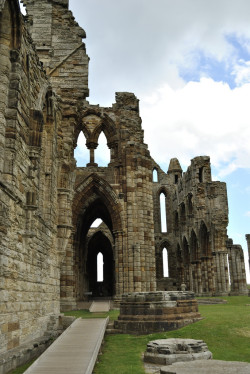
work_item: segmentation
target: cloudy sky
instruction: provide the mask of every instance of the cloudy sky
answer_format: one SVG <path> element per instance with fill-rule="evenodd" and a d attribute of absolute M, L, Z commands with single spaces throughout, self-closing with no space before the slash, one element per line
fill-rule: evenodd
<path fill-rule="evenodd" d="M 177 157 L 185 171 L 192 158 L 198 155 L 209 155 L 211 159 L 213 179 L 227 182 L 230 214 L 229 236 L 247 252 L 245 234 L 250 233 L 250 67 L 250 0 L 244 0 L 115 0 L 69 0 L 70 8 L 79 24 L 85 29 L 87 36 L 86 42 L 87 52 L 90 58 L 89 73 L 90 103 L 109 107 L 115 100 L 115 91 L 133 91 L 140 100 L 140 112 L 145 132 L 145 141 L 148 145 L 152 156 L 164 170 L 167 170 L 170 158 Z"/>

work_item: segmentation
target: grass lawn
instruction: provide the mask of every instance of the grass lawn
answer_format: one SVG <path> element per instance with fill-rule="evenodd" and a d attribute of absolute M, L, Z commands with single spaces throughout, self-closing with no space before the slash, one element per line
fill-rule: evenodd
<path fill-rule="evenodd" d="M 213 354 L 213 358 L 222 360 L 233 361 L 241 361 L 250 362 L 250 353 L 249 349 L 250 335 L 250 306 L 245 306 L 250 303 L 250 299 L 246 296 L 240 297 L 225 297 L 229 304 L 213 305 L 200 305 L 199 310 L 204 318 L 203 320 L 178 330 L 165 333 L 161 333 L 142 336 L 121 335 L 107 336 L 105 340 L 104 348 L 94 371 L 95 374 L 109 374 L 115 372 L 122 374 L 145 374 L 141 358 L 143 352 L 145 351 L 146 345 L 150 340 L 170 338 L 186 338 L 201 339 L 205 341 Z"/>
<path fill-rule="evenodd" d="M 99 356 L 99 361 L 95 367 L 94 374 L 108 374 L 112 373 L 127 374 L 145 374 L 141 358 L 147 344 L 150 340 L 170 338 L 174 337 L 179 338 L 185 338 L 202 339 L 207 343 L 208 347 L 213 354 L 214 359 L 233 361 L 241 361 L 250 362 L 250 353 L 249 349 L 250 335 L 250 306 L 245 305 L 250 303 L 250 298 L 246 296 L 237 296 L 233 297 L 223 297 L 229 303 L 218 305 L 200 305 L 199 310 L 204 319 L 196 323 L 175 331 L 140 336 L 126 335 L 128 334 L 109 335 L 105 337 L 105 343 L 102 349 L 102 355 Z M 66 312 L 65 315 L 71 315 L 84 318 L 104 318 L 109 315 L 112 320 L 116 319 L 120 312 L 114 310 L 108 313 L 90 313 L 87 311 L 80 311 Z M 15 371 L 11 374 L 20 374 L 24 372 L 24 371 Z"/>

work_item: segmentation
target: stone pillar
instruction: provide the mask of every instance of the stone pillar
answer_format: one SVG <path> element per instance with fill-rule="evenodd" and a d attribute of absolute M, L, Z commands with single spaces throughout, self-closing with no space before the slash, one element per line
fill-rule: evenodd
<path fill-rule="evenodd" d="M 94 152 L 98 145 L 99 144 L 92 142 L 90 142 L 86 144 L 87 147 L 90 151 L 90 162 L 86 165 L 87 167 L 94 166 L 98 166 L 97 162 L 96 164 L 95 161 L 95 157 Z"/>
<path fill-rule="evenodd" d="M 234 245 L 232 240 L 228 240 L 227 244 L 229 256 L 229 265 L 231 284 L 231 290 L 230 295 L 247 295 L 248 291 L 246 281 L 246 274 L 245 269 L 244 256 L 242 248 L 240 245 Z"/>
<path fill-rule="evenodd" d="M 227 252 L 223 251 L 224 252 L 218 252 L 214 253 L 216 266 L 216 287 L 215 294 L 218 295 L 228 295 L 229 289 L 229 280 L 228 271 L 227 256 Z"/>
<path fill-rule="evenodd" d="M 248 248 L 248 253 L 249 267 L 250 269 L 250 234 L 247 234 L 246 237 Z"/>
<path fill-rule="evenodd" d="M 116 231 L 115 233 L 114 231 L 115 241 L 115 248 L 114 252 L 115 262 L 115 276 L 116 288 L 115 292 L 117 297 L 121 296 L 124 292 L 126 292 L 127 287 L 126 282 L 127 278 L 126 263 L 125 265 L 126 257 L 123 251 L 123 235 L 122 231 Z"/>

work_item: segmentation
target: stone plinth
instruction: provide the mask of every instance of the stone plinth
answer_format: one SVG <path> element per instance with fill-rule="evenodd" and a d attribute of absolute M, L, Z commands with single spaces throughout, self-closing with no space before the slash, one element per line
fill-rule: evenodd
<path fill-rule="evenodd" d="M 144 355 L 144 360 L 146 363 L 150 363 L 162 365 L 170 365 L 176 362 L 190 361 L 197 360 L 203 360 L 212 359 L 212 354 L 209 350 L 205 342 L 201 340 L 185 339 L 163 339 L 159 340 L 152 341 L 147 344 L 147 349 Z"/>
<path fill-rule="evenodd" d="M 120 306 L 120 314 L 117 321 L 115 321 L 114 327 L 124 333 L 143 334 L 172 330 L 177 329 L 201 319 L 201 316 L 198 311 L 198 305 L 197 300 L 194 299 L 194 293 L 190 292 L 170 291 L 162 291 L 158 292 L 149 292 L 133 293 L 123 294 Z"/>

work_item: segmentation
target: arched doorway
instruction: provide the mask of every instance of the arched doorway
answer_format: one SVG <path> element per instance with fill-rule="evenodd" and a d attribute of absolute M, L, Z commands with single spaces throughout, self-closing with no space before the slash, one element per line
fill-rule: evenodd
<path fill-rule="evenodd" d="M 76 239 L 74 243 L 76 280 L 76 294 L 78 300 L 84 300 L 86 295 L 90 295 L 93 297 L 112 297 L 115 293 L 115 269 L 113 249 L 114 246 L 113 227 L 111 216 L 108 208 L 102 198 L 94 194 L 93 193 L 91 200 L 78 217 L 78 221 L 76 235 Z M 103 282 L 98 281 L 97 258 L 100 252 L 103 256 Z M 92 223 L 96 221 L 98 219 L 100 223 L 98 227 L 92 227 Z"/>
<path fill-rule="evenodd" d="M 94 297 L 110 297 L 122 293 L 119 270 L 120 263 L 118 261 L 119 254 L 123 252 L 123 236 L 121 214 L 121 207 L 118 199 L 113 189 L 108 182 L 95 173 L 92 173 L 77 185 L 72 206 L 72 211 L 73 235 L 69 241 L 64 260 L 61 266 L 61 304 L 62 310 L 71 309 L 75 307 L 78 302 L 87 300 L 91 295 Z M 97 282 L 97 254 L 102 252 L 104 265 L 104 278 L 102 286 Z M 97 220 L 100 222 L 98 226 L 92 224 Z"/>
<path fill-rule="evenodd" d="M 108 237 L 101 231 L 97 231 L 91 238 L 88 243 L 87 254 L 87 262 L 86 273 L 88 280 L 88 290 L 92 295 L 94 297 L 112 297 L 114 294 L 114 260 L 112 246 L 110 241 Z M 98 277 L 98 270 L 101 272 L 103 269 L 103 277 Z M 102 269 L 98 269 L 98 265 L 103 267 Z M 103 260 L 103 264 L 99 263 Z M 100 259 L 98 263 L 98 258 Z"/>

